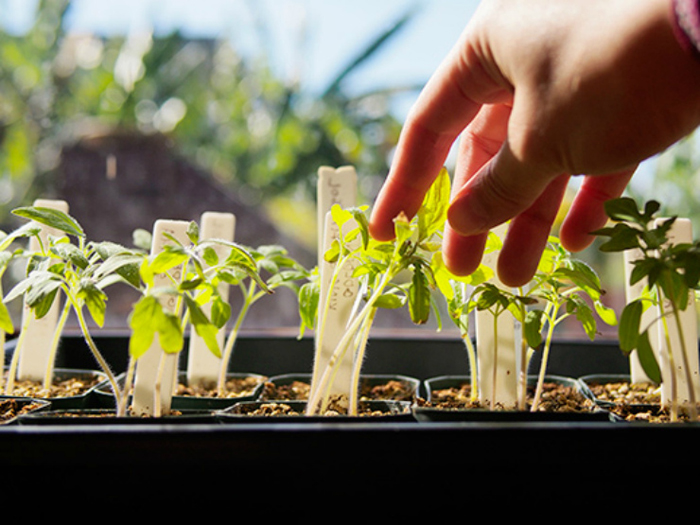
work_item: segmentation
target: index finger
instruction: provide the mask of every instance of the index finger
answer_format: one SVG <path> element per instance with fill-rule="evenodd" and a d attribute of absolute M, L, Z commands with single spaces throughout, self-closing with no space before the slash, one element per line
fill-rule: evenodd
<path fill-rule="evenodd" d="M 464 32 L 464 43 L 456 46 L 428 82 L 420 94 L 407 119 L 401 134 L 389 174 L 376 200 L 370 221 L 370 232 L 377 240 L 388 240 L 394 237 L 393 220 L 401 211 L 411 218 L 417 212 L 427 191 L 442 168 L 453 144 L 462 131 L 476 115 L 482 104 L 495 101 L 511 94 L 504 91 L 503 87 L 488 76 L 475 51 L 468 43 L 468 33 Z"/>

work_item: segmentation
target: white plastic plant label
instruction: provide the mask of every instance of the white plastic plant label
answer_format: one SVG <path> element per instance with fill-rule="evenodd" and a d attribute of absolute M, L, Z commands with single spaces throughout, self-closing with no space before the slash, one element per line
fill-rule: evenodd
<path fill-rule="evenodd" d="M 500 404 L 505 407 L 513 407 L 517 405 L 517 387 L 518 383 L 517 362 L 517 346 L 515 324 L 515 319 L 509 311 L 502 312 L 495 320 L 493 314 L 488 311 L 475 311 L 475 322 L 476 347 L 478 358 L 479 393 L 481 402 L 486 405 Z M 483 263 L 487 266 L 495 270 L 498 252 L 492 252 L 484 256 Z M 503 225 L 493 230 L 503 240 L 507 226 Z M 503 289 L 507 289 L 494 274 L 494 284 Z"/>
<path fill-rule="evenodd" d="M 151 346 L 137 361 L 132 408 L 133 414 L 150 416 L 167 415 L 170 411 L 173 392 L 176 385 L 178 354 L 166 354 L 160 346 L 157 336 Z M 162 251 L 165 245 L 170 242 L 163 234 L 167 233 L 184 244 L 189 244 L 187 233 L 189 222 L 173 220 L 157 220 L 153 229 L 151 254 L 154 255 Z M 165 296 L 162 300 L 163 307 L 175 312 L 176 300 L 175 296 Z M 165 286 L 171 283 L 167 275 L 157 275 L 155 286 Z M 172 270 L 170 275 L 176 281 L 180 281 L 183 276 L 183 268 L 178 267 Z"/>
<path fill-rule="evenodd" d="M 222 359 L 214 355 L 203 340 L 194 330 L 190 330 L 190 342 L 188 352 L 187 379 L 189 384 L 199 384 L 216 383 L 222 364 Z M 206 212 L 201 216 L 200 227 L 200 239 L 218 239 L 229 242 L 234 241 L 235 223 L 235 217 L 232 213 Z M 222 283 L 219 288 L 219 292 L 223 301 L 228 301 L 229 295 L 229 284 Z M 213 247 L 220 259 L 225 259 L 227 251 L 225 245 L 217 245 Z M 219 347 L 223 349 L 225 334 L 225 330 L 220 330 L 217 336 Z M 206 304 L 201 307 L 205 314 L 209 315 L 211 311 L 211 304 Z"/>
<path fill-rule="evenodd" d="M 352 315 L 357 300 L 359 286 L 358 281 L 353 275 L 356 265 L 349 261 L 342 267 L 334 283 L 331 283 L 333 265 L 323 260 L 320 274 L 321 284 L 321 291 L 324 301 L 319 301 L 319 325 L 316 332 L 316 352 L 314 364 L 314 375 L 312 379 L 312 388 L 314 388 L 321 375 L 332 360 L 334 354 L 346 331 L 349 320 Z M 349 397 L 352 384 L 352 374 L 354 366 L 354 354 L 348 351 L 337 364 L 337 368 L 330 393 Z M 328 246 L 336 236 L 330 211 L 326 217 L 326 226 L 325 240 Z M 348 223 L 349 228 L 355 227 Z M 324 305 L 322 311 L 320 304 Z"/>
<path fill-rule="evenodd" d="M 332 221 L 330 211 L 335 204 L 343 208 L 348 208 L 356 205 L 357 177 L 354 167 L 348 166 L 339 168 L 321 167 L 318 173 L 317 202 L 318 238 L 318 264 L 320 276 L 319 323 L 323 322 L 323 326 L 316 327 L 316 347 L 313 371 L 312 384 L 316 384 L 327 365 L 336 347 L 343 335 L 357 297 L 358 283 L 352 276 L 353 267 L 349 265 L 345 267 L 331 290 L 331 280 L 335 265 L 324 260 L 323 255 L 339 234 L 338 226 Z M 334 382 L 334 393 L 349 393 L 353 364 L 352 355 L 347 355 L 339 366 L 339 371 Z"/>
<path fill-rule="evenodd" d="M 669 343 L 672 350 L 673 362 L 675 369 L 675 378 L 678 389 L 678 400 L 681 405 L 689 403 L 693 398 L 697 400 L 700 396 L 699 372 L 698 367 L 698 339 L 697 316 L 694 291 L 690 290 L 689 305 L 685 310 L 680 312 L 680 326 L 687 351 L 687 363 L 689 374 L 686 373 L 686 361 L 682 352 L 681 335 L 675 322 L 668 321 Z M 670 376 L 671 372 L 666 341 L 662 330 L 657 330 L 659 345 L 660 366 L 663 380 L 661 394 L 663 404 L 669 403 L 672 398 Z M 675 244 L 684 243 L 692 243 L 692 225 L 689 219 L 677 218 L 668 234 L 669 243 Z M 664 306 L 664 312 L 670 312 L 671 307 L 667 302 Z M 656 219 L 657 224 L 664 219 Z M 692 378 L 689 385 L 688 377 Z M 694 393 L 691 397 L 691 388 Z"/>
<path fill-rule="evenodd" d="M 36 318 L 30 308 L 25 305 L 22 313 L 23 317 L 23 324 L 25 332 L 22 349 L 16 349 L 20 354 L 17 377 L 21 380 L 29 380 L 38 381 L 43 379 L 49 364 L 51 344 L 56 328 L 61 307 L 61 293 L 59 292 L 49 312 L 40 319 Z M 36 207 L 42 207 L 55 209 L 68 214 L 69 210 L 68 203 L 62 200 L 36 199 L 33 204 Z M 41 231 L 39 235 L 44 246 L 47 246 L 48 237 L 61 235 L 63 233 L 44 225 L 40 225 Z M 29 251 L 36 251 L 40 249 L 39 241 L 33 236 L 29 243 Z"/>

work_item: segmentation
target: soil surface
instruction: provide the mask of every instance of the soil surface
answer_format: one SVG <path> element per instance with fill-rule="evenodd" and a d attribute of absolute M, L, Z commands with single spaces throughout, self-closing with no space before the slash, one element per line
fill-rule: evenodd
<path fill-rule="evenodd" d="M 255 403 L 248 405 L 242 404 L 235 407 L 235 413 L 248 416 L 305 416 L 303 408 L 297 407 L 279 400 L 275 401 L 272 400 L 267 402 Z M 390 414 L 389 409 L 384 410 L 369 406 L 368 403 L 360 401 L 358 405 L 358 417 L 379 416 L 385 416 Z M 328 409 L 321 415 L 325 417 L 344 416 L 348 415 L 344 404 L 338 399 L 330 402 Z"/>
<path fill-rule="evenodd" d="M 413 401 L 415 397 L 415 390 L 413 386 L 405 381 L 397 380 L 390 380 L 386 382 L 377 384 L 371 384 L 365 383 L 361 385 L 360 400 L 382 400 L 405 401 Z M 297 380 L 287 384 L 275 384 L 270 382 L 266 382 L 260 397 L 261 400 L 293 401 L 304 401 L 308 399 L 310 385 L 306 382 Z"/>
<path fill-rule="evenodd" d="M 603 383 L 588 383 L 588 386 L 598 400 L 618 404 L 659 404 L 661 400 L 660 387 L 651 383 L 632 383 L 624 381 L 614 381 Z"/>
<path fill-rule="evenodd" d="M 240 378 L 231 378 L 226 382 L 223 394 L 219 393 L 215 385 L 196 385 L 190 386 L 180 383 L 173 395 L 182 396 L 207 397 L 216 398 L 236 398 L 250 396 L 254 394 L 256 389 L 260 384 L 262 378 L 256 377 L 242 377 Z"/>
<path fill-rule="evenodd" d="M 666 423 L 672 422 L 672 417 L 670 407 L 666 407 L 661 404 L 661 394 L 660 387 L 652 383 L 631 383 L 627 381 L 612 381 L 604 383 L 588 383 L 589 387 L 597 399 L 611 405 L 604 407 L 624 421 L 631 422 Z M 678 423 L 691 421 L 689 415 L 681 410 L 677 419 Z"/>
<path fill-rule="evenodd" d="M 18 400 L 9 398 L 0 400 L 0 424 L 5 423 L 20 415 L 28 413 L 40 406 L 37 402 L 22 403 Z"/>
<path fill-rule="evenodd" d="M 572 386 L 564 385 L 554 382 L 545 382 L 537 410 L 544 412 L 591 412 L 597 408 L 594 402 Z M 431 401 L 423 403 L 423 406 L 442 409 L 491 409 L 477 400 L 471 400 L 471 385 L 464 384 L 460 386 L 435 390 L 431 394 Z M 529 388 L 526 403 L 526 409 L 531 410 L 534 394 L 534 388 Z M 514 409 L 501 406 L 496 406 L 496 410 L 511 410 Z"/>
<path fill-rule="evenodd" d="M 44 387 L 43 381 L 24 380 L 15 382 L 14 388 L 11 393 L 2 392 L 6 395 L 46 399 L 53 398 L 62 398 L 82 395 L 102 381 L 100 377 L 87 376 L 85 377 L 72 377 L 60 380 L 55 380 L 53 384 L 48 388 Z M 5 387 L 3 382 L 3 389 Z"/>

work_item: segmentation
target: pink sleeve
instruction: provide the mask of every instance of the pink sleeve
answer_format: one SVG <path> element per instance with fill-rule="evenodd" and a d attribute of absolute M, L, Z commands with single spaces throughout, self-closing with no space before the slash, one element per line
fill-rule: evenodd
<path fill-rule="evenodd" d="M 676 37 L 683 48 L 700 59 L 700 0 L 671 0 L 674 25 L 674 30 Z"/>

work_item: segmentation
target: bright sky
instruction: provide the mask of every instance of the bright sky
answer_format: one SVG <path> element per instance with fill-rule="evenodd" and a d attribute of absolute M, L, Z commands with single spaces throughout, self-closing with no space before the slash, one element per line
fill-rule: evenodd
<path fill-rule="evenodd" d="M 222 0 L 74 0 L 68 20 L 70 29 L 109 34 L 152 29 L 165 34 L 175 29 L 193 37 L 224 36 L 232 39 L 240 49 L 255 51 L 267 45 L 269 54 L 283 74 L 300 73 L 303 87 L 312 90 L 322 89 L 360 49 L 412 7 L 418 7 L 419 12 L 397 37 L 388 44 L 373 63 L 369 63 L 352 80 L 353 89 L 361 90 L 400 84 L 414 85 L 424 83 L 456 40 L 477 6 L 478 0 Z M 0 0 L 0 16 L 8 27 L 16 27 L 18 31 L 30 21 L 37 0 Z M 262 43 L 256 28 L 254 15 L 258 16 L 268 34 Z M 305 42 L 301 43 L 301 34 L 305 34 Z"/>
<path fill-rule="evenodd" d="M 222 36 L 231 38 L 239 49 L 254 52 L 265 49 L 282 74 L 299 74 L 303 88 L 313 91 L 321 90 L 363 47 L 412 7 L 417 7 L 419 12 L 404 30 L 388 43 L 372 63 L 367 63 L 351 80 L 350 86 L 358 91 L 397 85 L 422 85 L 437 67 L 457 39 L 478 5 L 478 0 L 195 0 L 73 0 L 68 27 L 73 30 L 110 34 L 152 29 L 159 33 L 167 33 L 177 29 L 193 37 Z M 0 0 L 0 18 L 7 27 L 19 31 L 29 23 L 37 0 Z M 413 101 L 415 93 L 400 100 L 394 110 L 399 118 L 403 117 Z M 258 15 L 267 36 L 261 40 L 253 15 Z"/>

